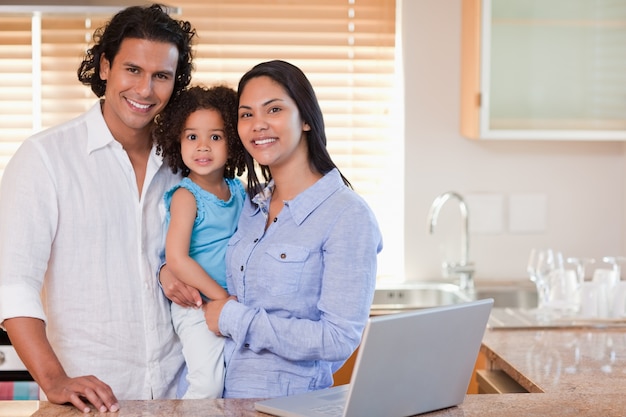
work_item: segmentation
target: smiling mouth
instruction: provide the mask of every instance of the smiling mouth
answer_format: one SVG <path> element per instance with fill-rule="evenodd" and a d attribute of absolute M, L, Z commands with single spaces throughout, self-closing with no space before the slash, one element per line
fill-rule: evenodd
<path fill-rule="evenodd" d="M 262 139 L 253 141 L 254 144 L 257 145 L 263 145 L 271 143 L 276 142 L 277 139 L 275 138 L 265 138 L 267 139 Z"/>
<path fill-rule="evenodd" d="M 143 111 L 148 110 L 148 109 L 153 106 L 150 104 L 142 104 L 127 98 L 127 102 L 133 107 Z"/>

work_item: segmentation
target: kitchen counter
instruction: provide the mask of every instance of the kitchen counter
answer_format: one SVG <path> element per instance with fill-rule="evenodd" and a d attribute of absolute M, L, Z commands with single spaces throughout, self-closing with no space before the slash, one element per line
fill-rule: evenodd
<path fill-rule="evenodd" d="M 457 417 L 488 416 L 509 417 L 535 415 L 550 417 L 610 416 L 624 417 L 626 408 L 626 339 L 626 329 L 622 328 L 606 329 L 493 330 L 487 330 L 481 351 L 493 367 L 504 370 L 508 375 L 530 392 L 521 394 L 484 394 L 468 395 L 460 406 L 434 412 L 428 415 L 443 417 Z M 122 401 L 120 413 L 94 414 L 124 417 L 222 416 L 241 417 L 266 415 L 254 411 L 254 400 L 188 400 Z M 46 402 L 33 402 L 24 401 L 0 403 L 0 416 L 66 417 L 85 415 L 71 407 L 54 405 Z M 23 407 L 32 407 L 22 413 L 6 414 L 7 408 L 17 403 Z M 38 404 L 39 409 L 32 414 Z"/>

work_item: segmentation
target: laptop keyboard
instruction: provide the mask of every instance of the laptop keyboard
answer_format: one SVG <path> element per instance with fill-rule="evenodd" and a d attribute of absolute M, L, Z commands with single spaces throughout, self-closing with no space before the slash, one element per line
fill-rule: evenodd
<path fill-rule="evenodd" d="M 313 411 L 317 413 L 325 414 L 331 416 L 336 416 L 341 417 L 343 414 L 344 409 L 344 405 L 328 404 L 330 405 L 326 405 L 314 408 L 310 411 Z"/>

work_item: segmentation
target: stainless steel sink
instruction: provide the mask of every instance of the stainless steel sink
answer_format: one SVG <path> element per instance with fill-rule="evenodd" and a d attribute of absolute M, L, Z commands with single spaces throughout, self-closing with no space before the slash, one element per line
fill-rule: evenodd
<path fill-rule="evenodd" d="M 458 285 L 446 283 L 415 282 L 417 283 L 405 284 L 394 286 L 376 288 L 371 309 L 374 311 L 381 310 L 404 310 L 425 308 L 453 304 L 470 301 L 471 297 L 463 291 L 459 289 Z"/>
<path fill-rule="evenodd" d="M 374 313 L 384 311 L 420 309 L 452 304 L 487 298 L 494 298 L 494 308 L 524 308 L 529 309 L 537 307 L 537 291 L 531 287 L 516 285 L 477 285 L 473 291 L 461 290 L 457 284 L 441 282 L 413 282 L 394 285 L 390 284 L 376 288 L 371 309 Z"/>
<path fill-rule="evenodd" d="M 537 292 L 535 289 L 524 287 L 507 287 L 503 286 L 499 287 L 482 287 L 478 286 L 475 290 L 473 298 L 477 299 L 490 298 L 494 298 L 494 308 L 518 308 L 531 309 L 537 307 L 538 297 Z"/>

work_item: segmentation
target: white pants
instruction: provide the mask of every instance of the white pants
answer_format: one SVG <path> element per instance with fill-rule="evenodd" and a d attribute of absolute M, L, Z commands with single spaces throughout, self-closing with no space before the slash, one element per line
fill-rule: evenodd
<path fill-rule="evenodd" d="M 224 338 L 217 336 L 208 329 L 202 309 L 189 308 L 181 307 L 175 303 L 171 303 L 171 314 L 174 328 L 182 343 L 182 349 L 188 370 L 186 378 L 189 386 L 182 399 L 211 399 L 220 398 L 223 393 L 225 368 L 223 354 Z"/>

